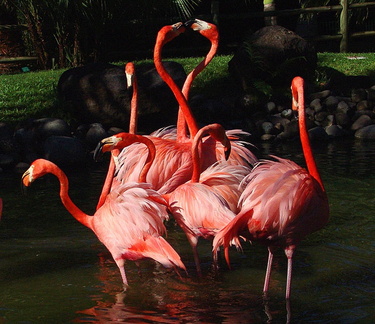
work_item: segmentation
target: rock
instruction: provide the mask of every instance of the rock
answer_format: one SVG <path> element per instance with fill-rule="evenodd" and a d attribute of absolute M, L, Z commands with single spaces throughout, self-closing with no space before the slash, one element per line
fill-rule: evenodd
<path fill-rule="evenodd" d="M 46 140 L 43 146 L 44 158 L 53 162 L 59 166 L 63 168 L 70 168 L 80 166 L 84 164 L 86 160 L 86 151 L 82 141 L 76 138 L 64 136 L 49 136 Z"/>
<path fill-rule="evenodd" d="M 337 104 L 337 109 L 336 107 L 337 112 L 341 112 L 346 114 L 349 110 L 350 109 L 348 103 L 342 100 Z"/>
<path fill-rule="evenodd" d="M 85 142 L 89 151 L 94 150 L 99 142 L 103 139 L 109 136 L 102 124 L 98 123 L 94 123 L 90 125 L 85 136 Z"/>
<path fill-rule="evenodd" d="M 374 124 L 362 128 L 356 131 L 354 136 L 356 137 L 354 138 L 365 140 L 375 140 L 375 124 Z"/>
<path fill-rule="evenodd" d="M 310 94 L 309 99 L 310 100 L 312 101 L 316 99 L 322 99 L 327 98 L 330 94 L 331 96 L 331 91 L 329 90 L 324 90 L 322 91 Z"/>
<path fill-rule="evenodd" d="M 335 96 L 329 96 L 325 99 L 324 103 L 328 110 L 330 111 L 334 111 L 336 108 L 339 102 L 338 98 Z"/>
<path fill-rule="evenodd" d="M 326 132 L 329 137 L 343 137 L 347 135 L 347 134 L 343 129 L 341 126 L 337 125 L 329 125 L 331 126 L 327 126 L 325 129 Z"/>
<path fill-rule="evenodd" d="M 290 86 L 292 78 L 299 75 L 307 81 L 311 79 L 316 67 L 317 61 L 317 54 L 315 49 L 311 44 L 295 33 L 281 26 L 276 25 L 261 28 L 247 38 L 228 64 L 230 74 L 235 78 L 237 84 L 248 94 L 253 88 L 253 81 L 260 80 L 271 86 Z"/>
<path fill-rule="evenodd" d="M 286 109 L 281 112 L 281 116 L 282 118 L 291 119 L 293 115 L 293 113 L 292 109 Z"/>
<path fill-rule="evenodd" d="M 357 103 L 356 108 L 359 111 L 363 111 L 368 110 L 370 105 L 368 101 L 366 100 L 362 100 Z"/>
<path fill-rule="evenodd" d="M 315 99 L 310 102 L 310 108 L 312 108 L 315 112 L 316 113 L 320 112 L 321 111 L 323 107 L 321 103 L 321 100 L 318 98 Z"/>
<path fill-rule="evenodd" d="M 269 102 L 266 104 L 266 108 L 269 113 L 274 113 L 276 110 L 276 104 L 273 102 Z"/>
<path fill-rule="evenodd" d="M 347 114 L 339 111 L 335 113 L 334 118 L 336 122 L 336 124 L 343 127 L 343 128 L 347 128 L 350 127 L 350 126 L 351 121 Z"/>
<path fill-rule="evenodd" d="M 261 126 L 264 133 L 265 134 L 271 134 L 274 127 L 272 123 L 270 122 L 263 122 Z"/>
<path fill-rule="evenodd" d="M 356 131 L 362 128 L 372 124 L 372 119 L 367 115 L 362 115 L 358 117 L 351 126 L 351 130 Z"/>
<path fill-rule="evenodd" d="M 367 94 L 366 90 L 362 88 L 357 88 L 359 89 L 353 89 L 351 93 L 351 101 L 352 101 L 356 103 L 360 102 L 360 101 L 368 99 L 367 98 Z"/>
<path fill-rule="evenodd" d="M 105 63 L 93 63 L 85 66 L 67 70 L 61 76 L 58 83 L 58 94 L 66 109 L 75 116 L 80 123 L 87 124 L 98 122 L 107 127 L 115 126 L 127 129 L 129 125 L 131 90 L 128 89 L 123 67 Z M 139 101 L 139 128 L 154 129 L 176 120 L 178 104 L 172 92 L 158 74 L 153 63 L 144 63 L 136 66 L 136 74 L 138 83 Z M 178 86 L 182 87 L 186 74 L 181 64 L 174 62 L 167 61 L 163 64 Z"/>
<path fill-rule="evenodd" d="M 327 133 L 324 128 L 319 126 L 320 127 L 314 127 L 308 130 L 309 137 L 311 141 L 326 141 L 329 139 L 329 135 Z"/>

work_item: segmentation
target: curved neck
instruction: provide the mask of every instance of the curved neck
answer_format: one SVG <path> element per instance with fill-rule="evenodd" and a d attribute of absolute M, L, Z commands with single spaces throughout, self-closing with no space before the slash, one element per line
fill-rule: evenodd
<path fill-rule="evenodd" d="M 165 37 L 163 29 L 158 33 L 156 43 L 154 49 L 154 62 L 156 69 L 161 77 L 167 84 L 170 88 L 178 102 L 181 110 L 187 123 L 191 136 L 195 136 L 198 130 L 198 127 L 195 120 L 189 107 L 186 99 L 172 78 L 168 73 L 164 67 L 162 63 L 161 52 L 164 45 L 170 40 Z"/>
<path fill-rule="evenodd" d="M 71 215 L 78 221 L 82 224 L 90 228 L 91 228 L 92 221 L 93 217 L 88 215 L 79 209 L 72 201 L 68 194 L 69 187 L 69 183 L 67 178 L 64 172 L 58 168 L 53 168 L 48 171 L 55 175 L 59 179 L 60 185 L 60 197 L 62 202 L 64 206 Z"/>
<path fill-rule="evenodd" d="M 146 182 L 146 178 L 149 170 L 155 158 L 156 154 L 156 149 L 154 143 L 147 137 L 141 135 L 125 133 L 120 133 L 122 138 L 122 139 L 116 146 L 116 148 L 120 150 L 132 144 L 137 143 L 142 143 L 146 145 L 148 149 L 148 154 L 145 162 L 139 175 L 138 181 L 141 182 Z"/>
<path fill-rule="evenodd" d="M 299 124 L 300 138 L 302 146 L 303 153 L 305 158 L 308 171 L 312 177 L 316 179 L 320 185 L 324 192 L 324 186 L 322 181 L 314 158 L 308 133 L 306 123 L 306 118 L 304 102 L 304 94 L 303 83 L 299 81 L 299 83 L 292 85 L 292 93 L 293 101 L 292 105 L 297 105 L 298 111 Z"/>
<path fill-rule="evenodd" d="M 218 141 L 222 143 L 226 150 L 229 149 L 230 153 L 230 142 L 226 135 L 225 130 L 220 124 L 210 124 L 201 128 L 197 133 L 193 140 L 192 146 L 192 150 L 193 170 L 191 181 L 194 182 L 199 182 L 201 171 L 201 159 L 200 155 L 202 139 L 205 136 L 210 135 L 214 141 Z"/>
<path fill-rule="evenodd" d="M 139 182 L 146 182 L 146 178 L 149 170 L 155 158 L 156 154 L 156 149 L 154 144 L 149 138 L 142 136 L 137 136 L 139 142 L 143 143 L 147 146 L 148 150 L 148 154 L 144 165 L 140 173 L 139 178 Z"/>
<path fill-rule="evenodd" d="M 188 101 L 189 93 L 192 83 L 199 73 L 204 70 L 207 65 L 211 62 L 217 51 L 218 47 L 218 37 L 217 35 L 209 40 L 211 41 L 211 46 L 210 50 L 206 56 L 204 60 L 202 60 L 199 64 L 194 70 L 189 73 L 184 83 L 182 90 L 184 96 Z M 186 124 L 183 112 L 182 111 L 180 106 L 179 108 L 177 124 L 177 141 L 183 141 L 187 136 L 187 131 Z M 191 134 L 191 130 L 190 131 Z"/>

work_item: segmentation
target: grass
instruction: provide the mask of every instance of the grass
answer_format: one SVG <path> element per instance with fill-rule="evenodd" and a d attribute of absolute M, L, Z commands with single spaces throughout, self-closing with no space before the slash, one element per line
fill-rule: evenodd
<path fill-rule="evenodd" d="M 57 101 L 56 90 L 58 79 L 64 70 L 50 70 L 10 75 L 0 75 L 0 121 L 8 123 L 13 125 L 19 122 L 30 118 L 51 117 L 63 118 L 69 121 L 69 116 Z M 356 76 L 357 75 L 365 75 L 370 76 L 375 84 L 375 53 L 356 54 L 334 53 L 318 53 L 317 84 L 330 78 L 333 69 L 346 75 Z M 193 93 L 203 93 L 209 96 L 221 95 L 231 90 L 231 79 L 228 72 L 227 65 L 232 56 L 217 56 L 206 69 L 203 73 L 200 74 L 194 83 Z M 193 69 L 203 58 L 181 58 L 171 59 L 183 65 L 186 71 Z M 134 63 L 141 63 L 146 61 L 140 61 Z M 124 62 L 118 62 L 119 66 Z"/>

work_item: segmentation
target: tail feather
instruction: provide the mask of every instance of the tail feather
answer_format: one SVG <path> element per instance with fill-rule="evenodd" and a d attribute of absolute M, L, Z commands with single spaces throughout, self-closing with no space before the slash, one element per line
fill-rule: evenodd
<path fill-rule="evenodd" d="M 136 250 L 142 254 L 146 258 L 150 258 L 160 263 L 167 268 L 178 267 L 186 271 L 186 268 L 181 259 L 179 255 L 173 248 L 163 237 L 159 236 L 159 237 L 150 236 L 142 242 L 132 246 L 131 250 Z"/>
<path fill-rule="evenodd" d="M 230 268 L 229 253 L 229 246 L 235 245 L 237 249 L 242 249 L 240 238 L 240 233 L 247 229 L 248 224 L 253 214 L 253 210 L 247 211 L 249 212 L 239 214 L 222 229 L 217 233 L 214 239 L 213 244 L 213 251 L 216 251 L 220 246 L 224 247 L 225 258 L 228 265 Z"/>

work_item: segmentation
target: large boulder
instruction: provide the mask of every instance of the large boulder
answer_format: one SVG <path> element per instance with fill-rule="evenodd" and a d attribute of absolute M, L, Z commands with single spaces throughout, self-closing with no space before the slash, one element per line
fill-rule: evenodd
<path fill-rule="evenodd" d="M 133 90 L 127 88 L 127 83 L 123 67 L 107 63 L 94 63 L 81 67 L 73 68 L 66 71 L 60 77 L 57 88 L 59 97 L 63 104 L 79 122 L 89 124 L 98 122 L 107 127 L 114 126 L 128 129 L 130 110 L 130 102 Z M 160 126 L 166 125 L 171 122 L 175 123 L 178 105 L 171 90 L 162 80 L 155 68 L 153 63 L 145 63 L 136 66 L 136 75 L 138 80 L 139 96 L 139 129 L 152 130 Z M 180 88 L 187 76 L 183 68 L 179 63 L 167 61 L 163 63 L 167 70 Z"/>
<path fill-rule="evenodd" d="M 304 39 L 292 31 L 280 26 L 275 25 L 262 28 L 249 36 L 235 54 L 228 64 L 230 73 L 235 79 L 237 84 L 247 93 L 253 93 L 257 91 L 263 92 L 268 95 L 273 91 L 273 87 L 280 87 L 281 86 L 289 88 L 293 77 L 298 76 L 302 77 L 307 81 L 312 79 L 317 65 L 317 54 L 315 48 Z"/>

